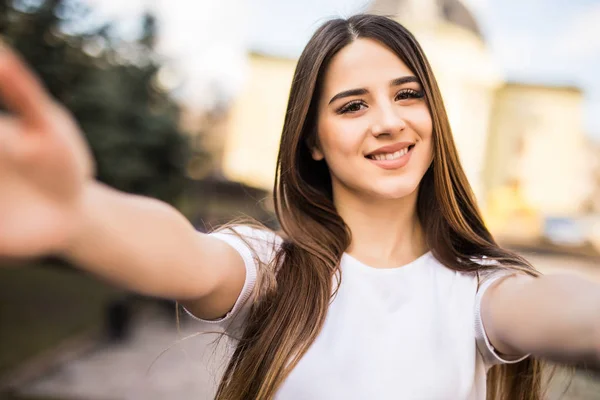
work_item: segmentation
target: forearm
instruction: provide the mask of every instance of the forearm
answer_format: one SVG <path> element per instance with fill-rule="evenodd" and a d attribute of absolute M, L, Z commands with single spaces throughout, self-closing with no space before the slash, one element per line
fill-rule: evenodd
<path fill-rule="evenodd" d="M 499 284 L 495 293 L 491 293 L 487 303 L 487 318 L 493 342 L 498 343 L 500 350 L 510 354 L 530 354 L 559 362 L 585 362 L 600 366 L 600 286 L 573 275 L 549 275 L 536 278 L 510 278 Z"/>
<path fill-rule="evenodd" d="M 90 183 L 86 188 L 77 230 L 73 239 L 61 254 L 79 267 L 122 287 L 144 294 L 169 298 L 192 298 L 202 296 L 206 282 L 201 282 L 198 262 L 200 257 L 195 257 L 195 253 L 199 252 L 201 236 L 179 212 L 167 204 L 154 199 L 123 193 L 97 183 Z"/>

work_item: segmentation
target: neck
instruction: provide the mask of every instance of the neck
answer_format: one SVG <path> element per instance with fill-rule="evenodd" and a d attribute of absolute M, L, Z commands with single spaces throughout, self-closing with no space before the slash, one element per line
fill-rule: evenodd
<path fill-rule="evenodd" d="M 376 199 L 349 193 L 345 191 L 341 195 L 334 190 L 334 202 L 338 212 L 350 229 L 352 234 L 352 242 L 347 250 L 348 254 L 370 266 L 382 268 L 396 267 L 411 262 L 428 251 L 423 230 L 416 211 L 418 190 L 405 197 L 398 199 Z"/>

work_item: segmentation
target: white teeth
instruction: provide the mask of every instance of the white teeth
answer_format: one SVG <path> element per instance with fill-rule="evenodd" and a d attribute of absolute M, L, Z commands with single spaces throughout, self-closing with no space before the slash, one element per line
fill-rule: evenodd
<path fill-rule="evenodd" d="M 372 155 L 371 157 L 376 160 L 382 161 L 389 160 L 394 160 L 399 158 L 407 154 L 409 150 L 408 148 L 404 148 L 404 149 L 391 153 Z"/>

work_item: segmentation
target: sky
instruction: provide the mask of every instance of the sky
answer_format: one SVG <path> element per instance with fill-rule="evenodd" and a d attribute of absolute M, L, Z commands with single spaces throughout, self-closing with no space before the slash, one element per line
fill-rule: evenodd
<path fill-rule="evenodd" d="M 102 17 L 120 20 L 125 33 L 129 23 L 145 7 L 155 9 L 161 23 L 160 52 L 169 60 L 178 74 L 186 77 L 184 88 L 179 94 L 188 101 L 206 107 L 213 106 L 216 99 L 231 98 L 242 85 L 247 69 L 245 58 L 246 50 L 253 50 L 281 56 L 297 57 L 313 32 L 322 22 L 334 16 L 347 16 L 366 9 L 368 0 L 128 0 L 87 0 Z M 509 81 L 555 85 L 576 85 L 585 92 L 585 128 L 590 135 L 600 141 L 600 0 L 470 0 L 464 0 L 476 17 L 492 55 Z M 165 74 L 166 81 L 174 74 Z"/>
<path fill-rule="evenodd" d="M 600 0 L 488 0 L 473 1 L 473 9 L 481 24 L 493 56 L 504 71 L 507 79 L 515 81 L 550 84 L 572 84 L 583 90 L 585 95 L 585 128 L 590 135 L 600 141 Z"/>

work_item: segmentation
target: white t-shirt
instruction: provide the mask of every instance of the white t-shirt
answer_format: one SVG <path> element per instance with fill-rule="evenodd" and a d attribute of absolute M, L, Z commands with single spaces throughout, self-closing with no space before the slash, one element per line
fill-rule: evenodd
<path fill-rule="evenodd" d="M 477 291 L 477 277 L 448 269 L 429 252 L 408 264 L 397 268 L 383 269 L 374 268 L 362 263 L 348 254 L 344 254 L 341 261 L 342 278 L 338 293 L 329 308 L 324 325 L 315 341 L 286 379 L 276 394 L 276 400 L 362 400 L 366 399 L 455 400 L 481 400 L 486 398 L 486 372 L 494 364 L 519 362 L 526 357 L 515 360 L 504 360 L 494 349 L 487 338 L 480 316 L 480 301 L 484 292 L 500 275 L 486 280 Z M 223 319 L 201 322 L 235 330 L 240 329 L 251 305 L 249 300 L 256 280 L 256 264 L 250 244 L 262 261 L 268 261 L 274 254 L 273 243 L 279 244 L 282 240 L 271 232 L 240 226 L 235 230 L 245 237 L 248 244 L 227 231 L 211 234 L 229 243 L 243 257 L 246 268 L 246 279 L 242 292 L 232 310 Z"/>

